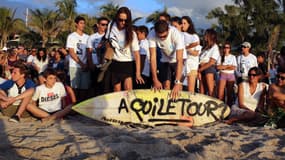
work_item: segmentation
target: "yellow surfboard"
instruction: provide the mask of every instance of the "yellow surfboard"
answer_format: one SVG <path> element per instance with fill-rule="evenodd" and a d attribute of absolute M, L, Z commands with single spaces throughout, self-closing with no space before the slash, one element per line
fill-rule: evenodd
<path fill-rule="evenodd" d="M 226 118 L 230 113 L 230 108 L 223 102 L 217 99 L 202 94 L 186 92 L 180 92 L 180 97 L 174 102 L 170 97 L 170 90 L 162 90 L 154 92 L 153 90 L 133 90 L 131 91 L 127 91 L 115 92 L 95 97 L 82 102 L 74 106 L 73 109 L 83 115 L 99 121 L 105 122 L 114 125 L 127 125 L 148 126 L 171 125 L 188 126 L 190 127 L 195 126 L 199 126 Z"/>

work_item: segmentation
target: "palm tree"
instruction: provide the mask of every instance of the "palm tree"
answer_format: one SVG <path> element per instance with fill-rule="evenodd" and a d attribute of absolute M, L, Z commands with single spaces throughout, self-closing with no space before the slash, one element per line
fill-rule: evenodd
<path fill-rule="evenodd" d="M 62 30 L 62 25 L 63 27 L 64 21 L 60 18 L 60 14 L 51 10 L 47 9 L 42 9 L 44 10 L 35 9 L 37 10 L 31 10 L 31 19 L 29 25 L 31 29 L 32 30 L 41 35 L 42 39 L 42 47 L 45 47 L 49 39 L 52 39 L 56 37 L 58 33 Z"/>
<path fill-rule="evenodd" d="M 1 34 L 0 48 L 6 46 L 8 39 L 9 36 L 13 33 L 15 33 L 20 30 L 24 31 L 25 30 L 24 27 L 25 27 L 24 22 L 23 20 L 18 18 L 14 18 L 16 10 L 16 9 L 14 10 L 3 7 L 1 7 L 0 10 L 0 36 Z"/>
<path fill-rule="evenodd" d="M 109 4 L 103 5 L 100 7 L 101 15 L 102 16 L 103 16 L 111 20 L 112 20 L 114 19 L 117 12 L 117 10 L 121 7 L 118 5 L 116 5 L 112 3 L 107 3 Z"/>
<path fill-rule="evenodd" d="M 64 31 L 68 31 L 68 33 L 71 33 L 74 29 L 74 20 L 77 14 L 75 10 L 76 6 L 77 8 L 77 4 L 76 0 L 59 0 L 54 4 L 58 7 L 58 11 L 65 20 L 64 25 Z"/>
<path fill-rule="evenodd" d="M 168 13 L 167 9 L 168 8 L 164 7 L 163 11 L 157 10 L 153 13 L 149 15 L 146 19 L 146 23 L 153 23 L 154 24 L 158 19 L 160 14 L 163 13 Z"/>

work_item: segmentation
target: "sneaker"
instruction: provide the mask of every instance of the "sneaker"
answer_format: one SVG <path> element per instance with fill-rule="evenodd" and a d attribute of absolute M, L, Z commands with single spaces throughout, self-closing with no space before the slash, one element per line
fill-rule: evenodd
<path fill-rule="evenodd" d="M 19 116 L 15 115 L 13 115 L 8 121 L 10 122 L 19 123 L 20 121 L 20 120 Z"/>

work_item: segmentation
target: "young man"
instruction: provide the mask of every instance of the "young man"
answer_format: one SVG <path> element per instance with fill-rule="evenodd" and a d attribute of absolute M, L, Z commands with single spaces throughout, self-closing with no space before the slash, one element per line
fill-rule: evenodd
<path fill-rule="evenodd" d="M 77 97 L 79 101 L 81 101 L 88 98 L 88 89 L 90 86 L 90 74 L 88 70 L 87 59 L 87 54 L 86 50 L 87 46 L 87 41 L 89 36 L 83 32 L 84 30 L 85 24 L 85 20 L 82 16 L 77 16 L 75 19 L 76 31 L 72 33 L 68 36 L 67 41 L 66 47 L 68 48 L 70 56 L 69 61 L 69 66 L 70 78 L 71 86 L 74 90 Z"/>
<path fill-rule="evenodd" d="M 251 53 L 250 54 L 251 44 L 248 42 L 243 42 L 241 46 L 242 48 L 242 54 L 237 57 L 237 71 L 236 69 L 238 79 L 237 82 L 238 83 L 242 82 L 243 81 L 248 80 L 248 72 L 250 68 L 254 67 L 258 67 L 257 60 L 256 56 Z"/>
<path fill-rule="evenodd" d="M 95 33 L 91 35 L 90 36 L 87 41 L 87 55 L 88 65 L 91 70 L 91 76 L 92 82 L 91 86 L 93 91 L 93 95 L 91 96 L 96 96 L 102 93 L 104 93 L 105 88 L 110 88 L 108 87 L 109 86 L 105 87 L 108 83 L 105 84 L 103 81 L 103 84 L 98 83 L 97 80 L 99 72 L 99 64 L 103 64 L 104 56 L 103 54 L 97 53 L 97 49 L 103 44 L 100 44 L 102 38 L 105 34 L 109 21 L 107 18 L 102 17 L 98 19 L 98 23 L 94 25 L 94 31 L 96 27 L 96 29 Z M 106 73 L 105 76 L 107 75 Z"/>
<path fill-rule="evenodd" d="M 170 27 L 166 21 L 160 20 L 155 23 L 154 30 L 151 31 L 148 38 L 149 40 L 151 67 L 152 76 L 153 80 L 153 85 L 154 89 L 171 89 L 171 84 L 175 83 L 174 84 L 171 94 L 171 98 L 175 99 L 178 98 L 178 93 L 182 88 L 181 78 L 182 74 L 183 62 L 183 53 L 184 45 L 183 40 L 179 31 L 175 27 Z M 163 86 L 157 76 L 157 65 L 156 58 L 157 54 L 156 49 L 156 45 L 160 48 L 162 55 L 160 60 L 161 64 L 161 69 L 159 74 L 161 75 L 161 81 L 163 82 Z"/>
<path fill-rule="evenodd" d="M 24 64 L 20 62 L 16 62 L 13 66 L 14 67 L 12 71 L 12 79 L 7 81 L 0 85 L 0 96 L 1 112 L 6 116 L 12 117 L 8 120 L 14 122 L 19 122 L 21 117 L 26 117 L 30 115 L 26 112 L 25 111 L 26 107 L 30 101 L 33 94 L 35 85 L 31 80 L 27 79 L 28 70 Z"/>
<path fill-rule="evenodd" d="M 43 121 L 48 120 L 52 120 L 61 118 L 67 114 L 71 109 L 71 105 L 64 107 L 65 105 L 64 97 L 66 96 L 66 92 L 64 86 L 61 82 L 57 82 L 57 78 L 56 73 L 54 69 L 48 69 L 44 71 L 44 73 L 45 83 L 37 87 L 35 92 L 32 98 L 32 103 L 28 104 L 27 106 L 27 110 L 32 113 L 35 117 L 41 118 Z M 37 100 L 38 102 L 38 107 L 36 104 Z"/>

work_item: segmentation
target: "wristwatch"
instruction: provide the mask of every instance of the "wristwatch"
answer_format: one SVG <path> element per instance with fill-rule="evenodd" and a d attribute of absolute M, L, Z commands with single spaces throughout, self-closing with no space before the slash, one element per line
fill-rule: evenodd
<path fill-rule="evenodd" d="M 175 84 L 181 84 L 183 83 L 179 80 L 175 80 L 174 83 Z"/>

